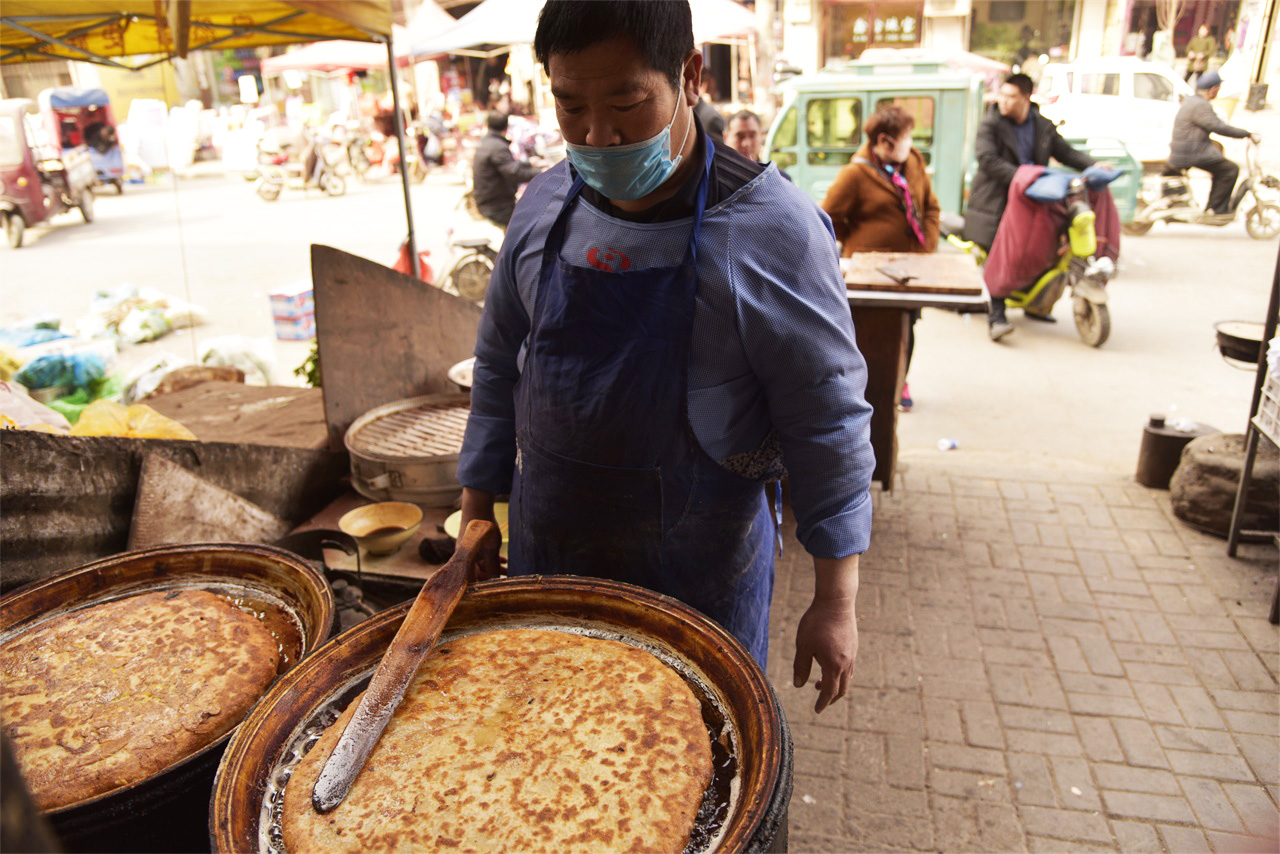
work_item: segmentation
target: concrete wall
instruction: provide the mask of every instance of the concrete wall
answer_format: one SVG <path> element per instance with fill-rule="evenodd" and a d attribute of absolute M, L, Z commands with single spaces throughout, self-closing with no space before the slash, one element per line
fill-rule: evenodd
<path fill-rule="evenodd" d="M 821 67 L 821 54 L 820 31 L 821 12 L 815 3 L 813 19 L 805 23 L 784 23 L 783 34 L 782 55 L 790 65 L 799 68 L 805 73 L 812 73 Z"/>
<path fill-rule="evenodd" d="M 922 44 L 923 48 L 943 50 L 968 50 L 968 16 L 949 16 L 945 17 L 925 17 Z"/>
<path fill-rule="evenodd" d="M 1118 54 L 1119 45 L 1106 44 L 1104 38 L 1106 31 L 1109 4 L 1108 0 L 1080 0 L 1077 10 L 1077 17 L 1072 46 L 1072 60 Z"/>

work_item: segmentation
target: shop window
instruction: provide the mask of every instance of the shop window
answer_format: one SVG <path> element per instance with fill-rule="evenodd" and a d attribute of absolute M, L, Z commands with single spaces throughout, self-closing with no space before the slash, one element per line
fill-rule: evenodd
<path fill-rule="evenodd" d="M 20 136 L 17 124 L 11 116 L 0 116 L 0 166 L 7 167 L 21 165 L 24 161 L 25 154 L 24 147 L 24 141 Z"/>
<path fill-rule="evenodd" d="M 1026 13 L 1026 3 L 1022 0 L 994 0 L 990 5 L 989 20 L 995 22 L 1022 21 Z"/>
<path fill-rule="evenodd" d="M 846 165 L 862 144 L 862 101 L 857 98 L 839 98 L 822 98 L 810 100 L 806 112 L 808 163 L 812 165 Z"/>
<path fill-rule="evenodd" d="M 1037 80 L 1042 69 L 1039 57 L 1065 58 L 1071 42 L 1076 10 L 1079 0 L 973 0 L 970 22 L 971 32 L 969 50 L 1015 67 Z"/>
<path fill-rule="evenodd" d="M 1162 101 L 1177 102 L 1176 91 L 1173 84 L 1166 78 L 1156 74 L 1142 72 L 1134 75 L 1134 97 Z"/>
<path fill-rule="evenodd" d="M 1082 94 L 1118 96 L 1120 84 L 1119 74 L 1114 73 L 1102 74 L 1095 74 L 1084 73 L 1082 77 Z"/>
<path fill-rule="evenodd" d="M 935 98 L 926 96 L 895 96 L 880 99 L 875 106 L 877 110 L 887 106 L 899 106 L 914 118 L 915 122 L 912 132 L 913 145 L 922 150 L 932 146 L 934 136 Z"/>
<path fill-rule="evenodd" d="M 795 149 L 797 144 L 797 109 L 793 106 L 787 110 L 779 122 L 778 126 L 769 155 L 770 162 L 777 164 L 778 168 L 784 171 L 797 163 L 797 157 Z"/>

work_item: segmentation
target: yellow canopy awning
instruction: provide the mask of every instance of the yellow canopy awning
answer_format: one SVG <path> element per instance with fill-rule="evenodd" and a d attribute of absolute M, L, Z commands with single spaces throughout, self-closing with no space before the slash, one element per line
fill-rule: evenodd
<path fill-rule="evenodd" d="M 89 62 L 134 69 L 199 49 L 232 49 L 333 39 L 368 41 L 389 37 L 392 27 L 390 0 L 143 0 L 4 0 L 0 5 L 0 64 L 58 59 Z M 139 64 L 120 60 L 140 55 L 153 55 L 152 60 Z"/>

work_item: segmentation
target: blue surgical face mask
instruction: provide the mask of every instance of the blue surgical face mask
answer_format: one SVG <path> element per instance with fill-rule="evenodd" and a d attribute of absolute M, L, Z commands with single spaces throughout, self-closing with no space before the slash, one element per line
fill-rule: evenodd
<path fill-rule="evenodd" d="M 682 160 L 682 155 L 675 153 L 670 145 L 671 131 L 683 99 L 677 94 L 676 109 L 670 121 L 658 134 L 644 141 L 625 145 L 609 146 L 589 146 L 566 143 L 568 158 L 584 181 L 607 198 L 613 200 L 632 201 L 649 195 L 667 180 Z M 679 149 L 683 149 L 692 123 L 690 119 Z"/>

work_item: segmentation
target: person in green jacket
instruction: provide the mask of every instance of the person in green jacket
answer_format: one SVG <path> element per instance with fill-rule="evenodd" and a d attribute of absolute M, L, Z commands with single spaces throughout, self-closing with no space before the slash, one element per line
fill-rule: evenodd
<path fill-rule="evenodd" d="M 1193 78 L 1199 75 L 1207 70 L 1209 58 L 1217 52 L 1217 42 L 1210 34 L 1210 28 L 1203 24 L 1199 27 L 1197 37 L 1190 40 L 1187 47 L 1187 58 L 1188 62 L 1186 77 L 1187 82 L 1193 82 Z"/>

